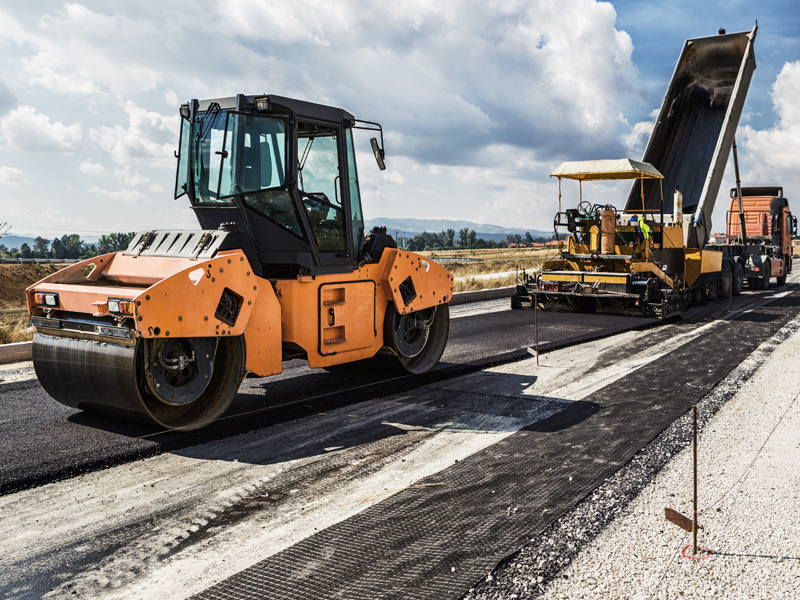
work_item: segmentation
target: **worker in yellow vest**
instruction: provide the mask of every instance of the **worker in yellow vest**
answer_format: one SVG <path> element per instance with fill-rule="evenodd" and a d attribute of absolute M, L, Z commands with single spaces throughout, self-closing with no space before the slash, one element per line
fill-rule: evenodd
<path fill-rule="evenodd" d="M 635 227 L 634 234 L 634 245 L 638 245 L 643 239 L 648 240 L 651 228 L 645 223 L 643 215 L 641 217 L 634 213 L 630 221 L 630 224 Z"/>

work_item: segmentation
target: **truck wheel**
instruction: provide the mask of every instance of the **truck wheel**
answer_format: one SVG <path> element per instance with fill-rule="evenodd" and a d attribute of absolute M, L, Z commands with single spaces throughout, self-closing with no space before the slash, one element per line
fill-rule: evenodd
<path fill-rule="evenodd" d="M 761 291 L 764 291 L 768 289 L 771 276 L 771 261 L 767 257 L 763 263 L 762 270 L 762 276 L 756 279 L 756 288 Z"/>
<path fill-rule="evenodd" d="M 392 303 L 387 308 L 384 324 L 384 342 L 394 353 L 401 367 L 409 373 L 418 374 L 430 371 L 438 362 L 444 351 L 449 336 L 449 306 L 445 304 L 403 315 L 398 314 Z"/>
<path fill-rule="evenodd" d="M 718 297 L 719 284 L 719 280 L 714 280 L 707 283 L 702 287 L 703 293 L 703 299 L 712 301 Z"/>
<path fill-rule="evenodd" d="M 718 286 L 719 292 L 719 296 L 722 298 L 730 298 L 732 294 L 733 270 L 730 261 L 725 261 L 722 268 L 720 281 Z"/>
<path fill-rule="evenodd" d="M 744 285 L 744 267 L 740 262 L 736 261 L 733 266 L 733 295 L 736 296 L 740 295 L 742 293 Z"/>
<path fill-rule="evenodd" d="M 776 278 L 776 282 L 777 286 L 782 286 L 786 283 L 787 277 L 786 269 L 789 263 L 788 256 L 784 255 L 783 259 L 784 269 L 784 274 Z"/>

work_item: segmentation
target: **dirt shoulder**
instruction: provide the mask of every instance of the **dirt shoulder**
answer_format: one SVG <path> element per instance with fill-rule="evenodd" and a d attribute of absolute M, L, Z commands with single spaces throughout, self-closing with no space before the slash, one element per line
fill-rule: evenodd
<path fill-rule="evenodd" d="M 50 264 L 0 264 L 0 309 L 21 308 L 25 307 L 25 289 L 44 277 L 59 270 L 64 265 Z"/>

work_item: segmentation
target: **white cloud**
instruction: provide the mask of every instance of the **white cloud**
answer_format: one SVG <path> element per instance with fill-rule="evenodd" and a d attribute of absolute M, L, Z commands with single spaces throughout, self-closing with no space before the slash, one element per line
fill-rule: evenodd
<path fill-rule="evenodd" d="M 219 10 L 231 24 L 234 30 L 245 36 L 259 38 L 269 32 L 269 36 L 279 43 L 313 42 L 325 46 L 329 46 L 325 34 L 326 25 L 341 23 L 345 13 L 341 2 L 332 3 L 313 0 L 299 3 L 292 0 L 274 0 L 268 4 L 258 0 L 221 0 Z"/>
<path fill-rule="evenodd" d="M 129 20 L 119 13 L 105 14 L 76 3 L 66 3 L 60 11 L 46 12 L 31 26 L 17 22 L 18 30 L 14 41 L 27 44 L 33 51 L 19 61 L 22 72 L 26 74 L 30 82 L 59 95 L 89 96 L 122 94 L 154 89 L 159 81 L 157 66 L 139 59 L 152 52 L 152 45 L 164 43 L 157 38 L 158 25 L 144 20 Z"/>
<path fill-rule="evenodd" d="M 4 23 L 0 31 L 0 41 L 9 41 L 17 44 L 21 44 L 29 41 L 30 37 L 23 25 L 7 10 L 0 8 L 0 22 Z"/>
<path fill-rule="evenodd" d="M 151 199 L 148 195 L 136 190 L 126 189 L 118 189 L 110 190 L 98 187 L 92 187 L 87 191 L 91 194 L 110 200 L 115 203 L 136 204 L 150 203 Z"/>
<path fill-rule="evenodd" d="M 16 187 L 28 183 L 28 179 L 22 171 L 16 168 L 7 166 L 0 165 L 0 186 L 7 186 Z"/>
<path fill-rule="evenodd" d="M 785 63 L 772 86 L 772 101 L 778 120 L 771 129 L 757 130 L 749 125 L 741 127 L 737 136 L 741 145 L 747 152 L 746 158 L 742 157 L 741 162 L 747 166 L 743 171 L 743 179 L 751 185 L 781 185 L 788 186 L 789 182 L 800 183 L 800 174 L 797 169 L 800 159 L 800 108 L 796 100 L 800 95 L 800 61 Z"/>
<path fill-rule="evenodd" d="M 173 184 L 178 132 L 177 105 L 189 99 L 222 97 L 238 93 L 273 93 L 334 105 L 384 125 L 388 171 L 380 173 L 368 153 L 368 134 L 356 132 L 365 216 L 432 216 L 492 221 L 502 224 L 548 227 L 557 205 L 557 185 L 546 174 L 563 160 L 640 154 L 653 123 L 639 117 L 626 121 L 631 106 L 648 106 L 633 60 L 633 40 L 619 28 L 613 4 L 595 0 L 508 0 L 502 3 L 467 0 L 372 2 L 365 0 L 274 0 L 185 0 L 179 4 L 153 0 L 110 3 L 97 0 L 64 0 L 41 4 L 9 3 L 0 10 L 0 50 L 5 66 L 0 84 L 0 164 L 13 164 L 25 171 L 42 204 L 67 202 L 98 221 L 118 223 L 117 204 L 168 196 Z M 794 80 L 788 68 L 772 94 L 781 118 L 771 130 L 740 129 L 740 149 L 749 150 L 753 173 L 771 177 L 788 176 L 787 163 L 797 164 L 792 96 L 784 87 Z M 635 37 L 639 64 L 651 63 L 658 45 L 658 63 L 672 63 L 685 36 L 677 24 L 655 42 L 651 31 Z M 186 203 L 164 204 L 164 218 L 144 214 L 141 227 L 174 222 Z M 86 150 L 81 134 L 86 133 L 92 150 L 69 162 L 44 150 Z M 666 83 L 669 74 L 647 72 L 649 92 Z M 79 175 L 106 174 L 102 184 L 86 195 L 87 179 Z M 617 4 L 629 23 L 633 7 Z M 684 22 L 688 4 L 670 19 Z M 769 113 L 760 104 L 754 114 Z"/>
<path fill-rule="evenodd" d="M 382 119 L 387 129 L 387 149 L 425 163 L 486 165 L 488 147 L 498 143 L 534 149 L 545 155 L 572 153 L 595 154 L 611 149 L 622 151 L 615 132 L 624 123 L 623 107 L 642 96 L 631 59 L 633 46 L 629 35 L 615 29 L 615 12 L 611 4 L 589 0 L 569 0 L 555 5 L 547 0 L 512 0 L 500 4 L 471 0 L 452 0 L 434 3 L 418 1 L 401 3 L 337 2 L 284 3 L 282 9 L 252 0 L 227 0 L 220 5 L 219 16 L 244 37 L 243 45 L 256 54 L 250 62 L 256 82 L 265 80 L 258 72 L 268 72 L 270 85 L 302 86 L 306 98 L 340 105 L 366 118 Z M 297 65 L 302 65 L 302 81 L 297 80 Z"/>
<path fill-rule="evenodd" d="M 177 145 L 179 116 L 166 116 L 137 107 L 132 101 L 125 102 L 124 109 L 128 116 L 128 128 L 121 125 L 96 127 L 89 131 L 90 140 L 109 153 L 112 159 L 119 164 L 125 164 L 131 161 L 142 161 L 148 164 L 172 167 L 173 153 Z"/>
<path fill-rule="evenodd" d="M 124 166 L 126 167 L 114 170 L 114 175 L 121 184 L 129 188 L 140 187 L 155 193 L 163 192 L 164 188 L 159 184 L 154 182 L 149 178 L 139 173 L 133 172 L 129 166 Z"/>
<path fill-rule="evenodd" d="M 61 121 L 52 122 L 48 116 L 36 112 L 35 108 L 28 106 L 18 106 L 0 119 L 0 134 L 8 146 L 16 150 L 31 151 L 70 151 L 75 149 L 80 145 L 82 138 L 82 129 L 80 123 L 65 125 Z"/>
<path fill-rule="evenodd" d="M 627 157 L 637 159 L 644 156 L 645 149 L 653 132 L 660 109 L 654 109 L 650 114 L 650 119 L 646 121 L 637 122 L 631 129 L 630 133 L 622 135 L 622 140 L 628 151 Z"/>
<path fill-rule="evenodd" d="M 105 169 L 102 164 L 97 163 L 90 160 L 91 159 L 86 159 L 79 164 L 79 169 L 82 173 L 90 175 L 101 175 L 105 173 Z"/>
<path fill-rule="evenodd" d="M 94 230 L 91 221 L 81 218 L 80 214 L 73 211 L 63 212 L 56 208 L 43 206 L 38 203 L 32 204 L 30 199 L 5 196 L 2 198 L 3 218 L 13 225 L 13 231 L 20 235 L 43 235 L 48 238 L 58 230 L 58 237 L 64 233 L 82 232 Z"/>

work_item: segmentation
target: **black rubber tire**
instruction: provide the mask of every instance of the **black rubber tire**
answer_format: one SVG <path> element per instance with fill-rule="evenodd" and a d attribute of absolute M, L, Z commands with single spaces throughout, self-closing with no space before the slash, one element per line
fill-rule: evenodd
<path fill-rule="evenodd" d="M 762 265 L 762 276 L 756 279 L 756 288 L 760 291 L 764 291 L 768 289 L 771 276 L 771 262 L 769 258 L 766 258 Z"/>
<path fill-rule="evenodd" d="M 690 289 L 689 294 L 689 304 L 692 306 L 697 306 L 703 304 L 704 297 L 704 293 L 703 288 L 699 287 L 695 287 Z"/>
<path fill-rule="evenodd" d="M 433 311 L 431 323 L 427 330 L 427 338 L 421 350 L 412 356 L 404 355 L 403 349 L 397 344 L 397 336 L 405 329 L 403 336 L 410 332 L 405 328 L 409 320 L 403 318 L 411 315 L 400 315 L 396 310 L 393 304 L 388 305 L 384 322 L 384 342 L 392 351 L 397 362 L 402 369 L 408 373 L 419 374 L 430 371 L 439 361 L 445 349 L 449 334 L 449 306 L 445 304 L 411 314 L 412 315 L 420 313 L 427 318 L 425 311 Z"/>
<path fill-rule="evenodd" d="M 732 294 L 733 272 L 733 268 L 730 261 L 724 261 L 721 272 L 721 276 L 718 287 L 719 296 L 722 298 L 730 298 Z"/>
<path fill-rule="evenodd" d="M 703 290 L 703 296 L 705 300 L 712 301 L 718 298 L 719 292 L 719 280 L 714 280 L 704 285 Z"/>
<path fill-rule="evenodd" d="M 742 293 L 744 285 L 744 267 L 740 262 L 736 261 L 733 266 L 733 295 L 736 296 L 740 295 Z"/>
<path fill-rule="evenodd" d="M 787 277 L 786 269 L 789 263 L 788 256 L 784 255 L 783 259 L 784 265 L 784 274 L 780 276 L 776 277 L 776 286 L 782 286 L 786 283 Z"/>

